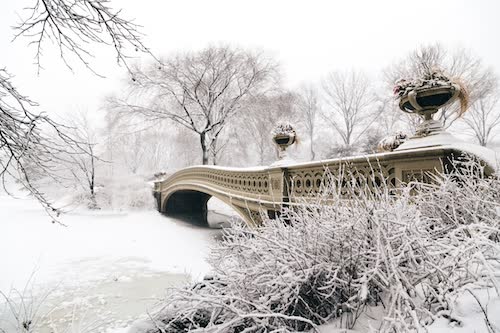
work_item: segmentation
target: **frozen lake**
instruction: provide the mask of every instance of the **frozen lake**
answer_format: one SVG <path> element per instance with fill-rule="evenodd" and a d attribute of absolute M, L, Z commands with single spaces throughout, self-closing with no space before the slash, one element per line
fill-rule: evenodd
<path fill-rule="evenodd" d="M 39 326 L 41 332 L 72 330 L 110 332 L 129 326 L 133 321 L 146 314 L 162 298 L 167 288 L 182 286 L 191 280 L 200 278 L 210 269 L 204 259 L 211 245 L 220 234 L 221 230 L 198 227 L 183 221 L 164 216 L 154 211 L 122 212 L 76 210 L 62 216 L 60 220 L 65 226 L 51 223 L 41 207 L 32 199 L 14 199 L 2 194 L 0 200 L 0 291 L 13 300 L 11 307 L 0 299 L 0 327 L 8 332 L 13 329 L 13 312 L 22 317 L 24 312 L 33 313 L 43 317 L 42 321 L 30 324 Z M 216 221 L 219 215 L 211 213 Z"/>

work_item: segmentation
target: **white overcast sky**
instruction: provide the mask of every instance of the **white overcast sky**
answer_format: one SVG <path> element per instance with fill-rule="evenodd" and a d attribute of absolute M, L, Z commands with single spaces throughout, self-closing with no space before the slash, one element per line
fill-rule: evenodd
<path fill-rule="evenodd" d="M 177 0 L 111 0 L 113 8 L 123 8 L 123 15 L 142 25 L 146 43 L 155 54 L 164 55 L 181 50 L 202 48 L 208 44 L 227 43 L 239 46 L 263 49 L 282 63 L 286 84 L 293 86 L 303 81 L 320 79 L 328 71 L 354 68 L 366 70 L 375 75 L 392 62 L 420 45 L 439 41 L 450 47 L 459 45 L 470 49 L 500 73 L 500 0 L 444 0 L 406 1 L 401 0 L 355 1 L 301 1 L 255 0 L 249 1 L 227 0 Z M 37 0 L 3 0 L 0 9 L 0 66 L 5 67 L 15 76 L 14 83 L 22 92 L 38 102 L 44 111 L 61 113 L 79 108 L 94 112 L 98 109 L 103 97 L 121 89 L 125 70 L 117 65 L 113 53 L 96 46 L 89 46 L 96 55 L 93 64 L 97 71 L 108 78 L 103 79 L 94 75 L 73 60 L 74 72 L 69 71 L 48 44 L 42 61 L 45 68 L 38 76 L 33 60 L 35 49 L 28 46 L 26 38 L 11 42 L 14 33 L 11 27 L 25 15 L 22 8 Z"/>

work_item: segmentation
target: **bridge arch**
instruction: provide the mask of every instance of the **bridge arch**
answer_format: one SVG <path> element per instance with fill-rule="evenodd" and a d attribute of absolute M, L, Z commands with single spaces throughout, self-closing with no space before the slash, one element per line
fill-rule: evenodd
<path fill-rule="evenodd" d="M 158 207 L 160 212 L 173 216 L 178 216 L 193 217 L 194 220 L 199 221 L 202 226 L 209 226 L 208 221 L 208 201 L 213 197 L 218 199 L 233 209 L 241 219 L 250 224 L 256 224 L 255 217 L 255 211 L 248 206 L 246 208 L 235 204 L 231 198 L 208 187 L 194 184 L 180 184 L 169 187 L 167 191 L 162 192 Z"/>

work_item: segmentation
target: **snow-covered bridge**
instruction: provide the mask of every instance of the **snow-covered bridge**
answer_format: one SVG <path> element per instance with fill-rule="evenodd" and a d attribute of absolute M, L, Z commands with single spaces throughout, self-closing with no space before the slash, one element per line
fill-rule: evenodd
<path fill-rule="evenodd" d="M 289 205 L 300 200 L 306 200 L 319 192 L 327 171 L 334 175 L 338 175 L 340 170 L 345 170 L 346 177 L 359 176 L 370 180 L 368 186 L 379 186 L 384 182 L 393 188 L 412 179 L 421 179 L 429 172 L 447 172 L 450 161 L 466 154 L 473 154 L 486 164 L 487 173 L 493 173 L 493 168 L 488 161 L 494 157 L 494 153 L 488 149 L 465 143 L 453 144 L 449 143 L 451 136 L 446 136 L 443 144 L 435 144 L 436 138 L 424 138 L 408 141 L 395 151 L 369 155 L 304 163 L 252 168 L 228 168 L 216 166 L 198 166 L 182 169 L 165 180 L 155 184 L 155 194 L 159 211 L 170 215 L 181 214 L 195 214 L 205 221 L 207 216 L 207 201 L 213 196 L 231 206 L 247 223 L 258 224 L 261 220 L 261 213 L 268 214 L 271 218 L 285 205 Z"/>
<path fill-rule="evenodd" d="M 427 181 L 427 174 L 438 172 L 448 172 L 452 170 L 452 161 L 468 154 L 485 165 L 485 171 L 487 175 L 497 170 L 497 159 L 494 152 L 483 147 L 463 142 L 445 131 L 440 120 L 433 120 L 433 115 L 441 108 L 460 98 L 463 113 L 466 108 L 465 93 L 460 85 L 432 71 L 424 80 L 402 81 L 395 87 L 400 100 L 399 106 L 402 111 L 422 117 L 422 121 L 419 125 L 413 137 L 401 144 L 405 137 L 397 136 L 395 141 L 382 141 L 380 147 L 388 152 L 370 155 L 297 164 L 291 163 L 274 166 L 244 169 L 203 166 L 191 167 L 179 171 L 164 181 L 155 183 L 155 194 L 159 210 L 167 214 L 177 214 L 182 213 L 197 214 L 206 221 L 208 199 L 213 196 L 233 207 L 248 224 L 259 224 L 263 213 L 273 217 L 284 206 L 312 198 L 320 191 L 327 172 L 342 180 L 341 186 L 348 186 L 350 180 L 355 179 L 357 183 L 366 180 L 366 185 L 373 187 L 385 185 L 396 188 L 412 179 Z M 281 160 L 285 160 L 286 148 L 295 142 L 296 132 L 290 124 L 279 124 L 274 131 L 273 141 L 278 146 Z"/>

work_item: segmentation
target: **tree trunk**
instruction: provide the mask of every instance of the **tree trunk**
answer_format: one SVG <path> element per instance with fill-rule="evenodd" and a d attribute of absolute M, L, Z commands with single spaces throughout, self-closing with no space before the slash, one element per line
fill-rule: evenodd
<path fill-rule="evenodd" d="M 91 160 L 90 173 L 91 171 L 89 184 L 90 196 L 90 209 L 99 209 L 96 198 L 95 193 L 95 155 L 94 155 L 92 146 L 89 145 L 89 149 L 91 154 L 90 158 Z"/>
<path fill-rule="evenodd" d="M 208 148 L 206 142 L 206 133 L 202 132 L 204 133 L 200 133 L 200 142 L 202 150 L 202 164 L 204 165 L 208 165 L 209 161 L 209 155 Z"/>
<path fill-rule="evenodd" d="M 210 146 L 210 151 L 212 158 L 212 163 L 213 165 L 217 165 L 218 152 L 217 151 L 217 137 L 216 137 L 212 139 Z"/>

